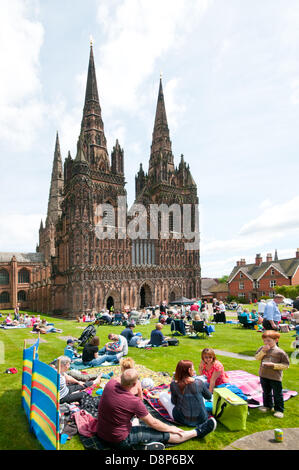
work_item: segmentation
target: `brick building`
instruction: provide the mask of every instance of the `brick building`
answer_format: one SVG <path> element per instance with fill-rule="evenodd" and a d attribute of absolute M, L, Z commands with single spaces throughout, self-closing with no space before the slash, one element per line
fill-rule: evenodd
<path fill-rule="evenodd" d="M 39 253 L 0 253 L 0 308 L 3 309 L 14 308 L 18 305 L 22 308 L 28 308 L 30 304 L 28 298 L 28 294 L 33 277 L 33 271 L 37 268 L 40 270 L 41 263 L 43 262 L 43 256 Z"/>
<path fill-rule="evenodd" d="M 228 281 L 229 294 L 233 296 L 250 300 L 258 299 L 263 296 L 273 297 L 275 293 L 275 287 L 285 285 L 295 285 L 299 284 L 299 249 L 297 249 L 294 258 L 284 259 L 278 260 L 277 250 L 275 253 L 274 259 L 272 259 L 272 254 L 268 253 L 264 262 L 260 254 L 256 254 L 255 263 L 251 264 L 246 264 L 245 258 L 238 261 L 230 275 Z"/>
<path fill-rule="evenodd" d="M 5 302 L 0 303 L 0 308 L 14 307 L 17 300 L 23 296 L 22 306 L 45 313 L 58 312 L 73 317 L 87 310 L 97 310 L 114 305 L 116 310 L 128 305 L 135 308 L 157 304 L 165 299 L 170 301 L 183 295 L 190 298 L 201 296 L 199 242 L 194 249 L 185 250 L 185 242 L 191 239 L 175 237 L 174 213 L 170 211 L 169 220 L 169 236 L 165 238 L 162 232 L 160 210 L 157 217 L 158 237 L 150 237 L 148 224 L 145 236 L 133 240 L 126 232 L 124 236 L 118 225 L 115 231 L 115 237 L 100 239 L 95 232 L 97 222 L 110 214 L 98 214 L 97 209 L 99 205 L 107 204 L 115 210 L 117 221 L 119 198 L 126 198 L 124 167 L 124 152 L 117 139 L 110 157 L 108 152 L 97 85 L 92 45 L 91 44 L 84 106 L 80 134 L 77 145 L 77 153 L 74 160 L 69 152 L 63 165 L 58 133 L 56 139 L 46 221 L 41 221 L 37 253 L 27 255 L 26 260 L 5 253 L 2 276 L 0 270 L 0 294 Z M 142 163 L 135 179 L 136 204 L 142 204 L 148 209 L 151 204 L 170 206 L 175 203 L 183 213 L 183 205 L 189 205 L 192 230 L 197 231 L 198 209 L 197 188 L 188 166 L 182 155 L 178 167 L 175 166 L 166 113 L 162 83 L 160 78 L 159 89 L 149 162 L 148 172 L 143 171 Z M 21 267 L 29 272 L 25 283 L 18 284 L 17 278 Z M 128 225 L 133 216 L 129 214 L 123 223 Z M 111 219 L 111 226 L 116 227 L 115 220 Z"/>

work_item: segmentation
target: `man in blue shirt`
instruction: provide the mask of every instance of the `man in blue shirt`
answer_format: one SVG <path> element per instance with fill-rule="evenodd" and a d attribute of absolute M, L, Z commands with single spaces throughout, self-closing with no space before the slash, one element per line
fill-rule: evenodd
<path fill-rule="evenodd" d="M 284 298 L 281 294 L 276 294 L 272 300 L 268 302 L 267 303 L 264 311 L 263 320 L 263 328 L 266 330 L 278 330 L 278 323 L 280 322 L 281 318 L 281 314 L 277 304 L 279 304 L 283 302 Z"/>
<path fill-rule="evenodd" d="M 161 323 L 157 323 L 156 325 L 156 329 L 151 332 L 150 343 L 153 346 L 168 346 L 168 340 L 167 342 L 168 337 L 164 337 L 164 336 L 161 330 L 162 330 L 163 326 Z"/>

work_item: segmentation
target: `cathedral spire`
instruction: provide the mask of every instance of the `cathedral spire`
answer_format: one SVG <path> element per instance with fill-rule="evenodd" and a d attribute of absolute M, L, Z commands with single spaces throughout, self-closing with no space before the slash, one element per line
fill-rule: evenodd
<path fill-rule="evenodd" d="M 87 83 L 86 87 L 85 100 L 85 107 L 89 101 L 94 101 L 98 103 L 99 105 L 99 99 L 98 92 L 96 75 L 95 68 L 92 42 L 90 45 L 90 53 L 88 71 Z"/>
<path fill-rule="evenodd" d="M 160 75 L 159 89 L 156 110 L 154 126 L 152 137 L 151 153 L 149 167 L 149 175 L 157 169 L 157 167 L 160 167 L 163 160 L 164 176 L 170 172 L 174 172 L 174 164 L 169 129 L 167 119 L 165 103 L 162 82 L 162 78 Z M 165 176 L 161 179 L 165 180 Z"/>
<path fill-rule="evenodd" d="M 85 98 L 82 121 L 81 124 L 81 132 L 83 133 L 84 149 L 86 159 L 90 164 L 92 169 L 108 172 L 110 171 L 110 162 L 107 149 L 107 143 L 104 131 L 104 126 L 102 118 L 97 83 L 92 42 L 90 45 L 90 52 L 88 70 Z"/>
<path fill-rule="evenodd" d="M 62 167 L 62 163 L 60 147 L 58 132 L 56 134 L 56 138 L 52 171 L 50 188 L 48 204 L 48 209 L 46 222 L 46 226 L 51 222 L 55 224 L 61 214 L 61 209 L 60 204 L 62 199 L 63 187 L 64 183 Z"/>

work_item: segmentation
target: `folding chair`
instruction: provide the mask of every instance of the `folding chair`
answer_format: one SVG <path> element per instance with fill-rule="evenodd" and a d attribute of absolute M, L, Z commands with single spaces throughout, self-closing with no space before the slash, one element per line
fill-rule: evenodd
<path fill-rule="evenodd" d="M 199 335 L 202 334 L 204 338 L 205 333 L 208 337 L 208 332 L 206 326 L 204 325 L 204 321 L 198 320 L 193 320 L 192 325 L 194 334 L 195 332 L 197 336 L 201 336 Z"/>
<path fill-rule="evenodd" d="M 112 324 L 117 326 L 122 324 L 123 316 L 120 312 L 119 314 L 115 314 L 114 317 Z"/>
<path fill-rule="evenodd" d="M 177 335 L 178 333 L 181 335 L 185 336 L 186 334 L 186 330 L 185 325 L 183 320 L 179 319 L 174 319 L 171 323 L 171 330 L 173 335 Z"/>

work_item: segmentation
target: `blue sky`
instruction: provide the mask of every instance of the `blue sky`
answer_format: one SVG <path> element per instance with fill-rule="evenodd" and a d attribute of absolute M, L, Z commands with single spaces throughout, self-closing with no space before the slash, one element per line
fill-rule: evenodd
<path fill-rule="evenodd" d="M 109 154 L 117 137 L 125 153 L 125 171 L 129 204 L 134 201 L 135 175 L 141 162 L 147 171 L 160 75 L 162 71 L 167 113 L 176 165 L 183 153 L 197 184 L 200 203 L 201 260 L 203 277 L 214 277 L 229 273 L 240 258 L 253 263 L 256 253 L 261 253 L 263 257 L 277 249 L 279 258 L 293 257 L 299 244 L 299 2 L 295 0 L 243 0 L 158 0 L 5 0 L 0 3 L 0 171 L 1 178 L 0 251 L 35 251 L 40 221 L 46 214 L 56 130 L 59 134 L 63 160 L 69 149 L 74 158 L 81 122 L 89 54 L 89 40 L 92 35 L 100 99 Z"/>

